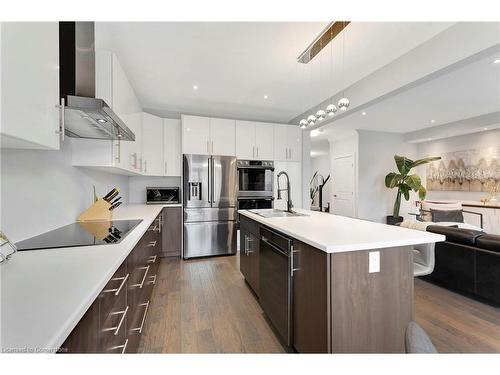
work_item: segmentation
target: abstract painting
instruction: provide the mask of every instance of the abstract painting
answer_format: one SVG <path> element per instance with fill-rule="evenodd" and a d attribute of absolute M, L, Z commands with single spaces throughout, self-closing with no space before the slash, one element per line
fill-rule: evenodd
<path fill-rule="evenodd" d="M 427 182 L 426 190 L 455 191 L 486 192 L 488 185 L 500 182 L 500 147 L 490 147 L 485 149 L 459 151 L 444 153 L 441 155 L 442 159 L 428 165 L 426 174 Z"/>

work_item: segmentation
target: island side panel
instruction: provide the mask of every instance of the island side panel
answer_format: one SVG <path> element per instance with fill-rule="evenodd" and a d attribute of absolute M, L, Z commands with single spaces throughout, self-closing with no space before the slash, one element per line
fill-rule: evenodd
<path fill-rule="evenodd" d="M 295 269 L 293 277 L 293 346 L 300 353 L 331 353 L 330 302 L 330 254 L 324 252 L 297 240 L 293 240 L 294 252 L 294 260 L 293 264 Z"/>
<path fill-rule="evenodd" d="M 332 321 L 331 325 L 332 353 L 405 353 L 404 341 L 405 331 L 414 314 L 413 298 L 413 263 L 411 246 L 372 250 L 380 252 L 380 272 L 369 273 L 369 251 L 360 251 L 331 254 L 331 301 Z"/>

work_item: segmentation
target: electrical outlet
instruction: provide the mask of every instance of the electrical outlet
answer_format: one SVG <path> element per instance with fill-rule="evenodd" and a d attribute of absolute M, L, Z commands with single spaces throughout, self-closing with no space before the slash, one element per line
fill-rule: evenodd
<path fill-rule="evenodd" d="M 373 252 L 369 252 L 369 273 L 375 273 L 380 272 L 380 253 L 379 251 L 375 251 Z"/>

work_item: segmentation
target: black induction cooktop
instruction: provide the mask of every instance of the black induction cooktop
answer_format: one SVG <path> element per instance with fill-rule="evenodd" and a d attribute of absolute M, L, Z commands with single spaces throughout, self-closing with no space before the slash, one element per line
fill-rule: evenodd
<path fill-rule="evenodd" d="M 116 220 L 112 221 L 100 221 L 78 222 L 64 226 L 43 234 L 16 243 L 17 251 L 34 250 L 38 250 L 50 248 L 73 247 L 114 244 L 121 242 L 142 220 Z"/>

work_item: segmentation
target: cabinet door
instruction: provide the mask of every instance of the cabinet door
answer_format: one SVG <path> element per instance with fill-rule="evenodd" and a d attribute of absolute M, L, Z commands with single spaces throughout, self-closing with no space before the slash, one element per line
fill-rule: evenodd
<path fill-rule="evenodd" d="M 59 150 L 60 144 L 60 135 L 56 133 L 59 129 L 59 109 L 55 106 L 59 105 L 59 31 L 57 22 L 2 22 L 1 27 L 1 121 L 2 147 L 23 148 L 33 148 Z"/>
<path fill-rule="evenodd" d="M 182 239 L 182 207 L 167 207 L 163 209 L 164 221 L 163 229 L 162 234 L 163 238 L 161 255 L 168 257 L 172 256 L 175 257 L 180 257 L 181 253 Z"/>
<path fill-rule="evenodd" d="M 298 126 L 294 126 L 290 125 L 291 126 L 287 126 L 287 132 L 288 154 L 288 161 L 301 161 L 302 157 L 302 130 Z"/>
<path fill-rule="evenodd" d="M 255 142 L 256 138 L 256 125 L 254 122 L 244 121 L 236 121 L 235 129 L 236 135 L 235 137 L 236 139 L 235 145 L 236 149 L 236 154 L 237 158 L 242 159 L 254 159 L 256 156 Z"/>
<path fill-rule="evenodd" d="M 251 277 L 251 260 L 248 253 L 248 239 L 251 234 L 242 228 L 240 230 L 240 271 L 244 277 L 248 284 Z"/>
<path fill-rule="evenodd" d="M 164 156 L 163 143 L 163 120 L 159 117 L 146 113 L 142 113 L 142 121 L 143 119 L 142 128 L 142 144 L 143 174 L 151 176 L 159 176 L 164 175 L 164 171 L 163 154 Z"/>
<path fill-rule="evenodd" d="M 233 156 L 236 154 L 235 149 L 235 120 L 224 119 L 210 118 L 210 130 L 211 154 L 216 155 L 224 155 Z"/>
<path fill-rule="evenodd" d="M 256 133 L 255 140 L 256 148 L 256 158 L 260 160 L 273 160 L 274 156 L 274 125 L 267 123 L 256 123 Z"/>
<path fill-rule="evenodd" d="M 293 265 L 296 270 L 293 275 L 293 332 L 293 347 L 300 353 L 326 353 L 330 351 L 329 316 L 330 307 L 329 286 L 329 254 L 313 248 L 301 242 L 294 241 Z"/>
<path fill-rule="evenodd" d="M 172 119 L 163 119 L 163 134 L 164 138 L 163 143 L 164 157 L 163 174 L 167 176 L 181 176 L 181 149 L 180 145 L 181 141 L 181 127 L 180 120 Z"/>
<path fill-rule="evenodd" d="M 287 131 L 288 125 L 280 125 L 276 124 L 273 126 L 274 134 L 274 160 L 279 161 L 288 161 L 288 135 Z"/>
<path fill-rule="evenodd" d="M 187 154 L 210 154 L 210 119 L 205 117 L 191 116 L 182 115 L 182 153 Z"/>

